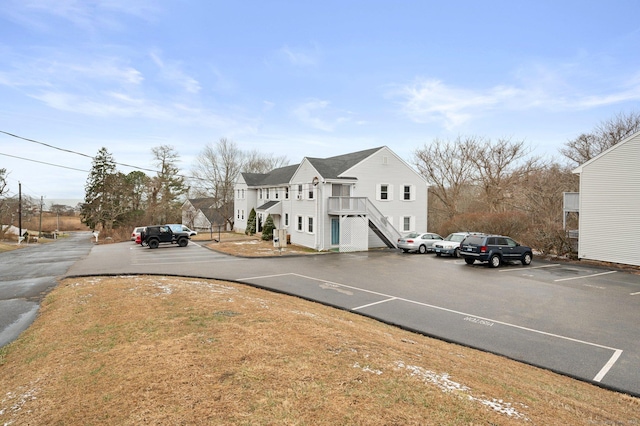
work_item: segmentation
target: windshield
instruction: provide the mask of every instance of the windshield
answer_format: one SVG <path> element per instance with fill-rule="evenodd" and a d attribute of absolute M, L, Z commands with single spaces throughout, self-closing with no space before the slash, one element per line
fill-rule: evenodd
<path fill-rule="evenodd" d="M 403 238 L 416 238 L 420 236 L 420 234 L 418 233 L 413 232 L 408 234 Z"/>
<path fill-rule="evenodd" d="M 446 241 L 461 242 L 466 236 L 467 235 L 461 234 L 451 234 L 445 238 Z"/>

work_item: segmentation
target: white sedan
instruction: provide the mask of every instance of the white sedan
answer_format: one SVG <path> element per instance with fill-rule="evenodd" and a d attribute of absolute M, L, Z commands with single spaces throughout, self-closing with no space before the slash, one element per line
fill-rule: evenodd
<path fill-rule="evenodd" d="M 402 249 L 405 253 L 412 251 L 422 254 L 433 251 L 433 243 L 444 240 L 440 235 L 433 233 L 425 232 L 427 233 L 417 233 L 413 232 L 399 239 L 398 240 L 398 248 Z"/>
<path fill-rule="evenodd" d="M 435 252 L 438 257 L 444 254 L 449 255 L 453 257 L 459 257 L 459 248 L 460 244 L 468 235 L 477 233 L 465 232 L 458 232 L 450 234 L 443 240 L 435 243 L 433 247 Z"/>

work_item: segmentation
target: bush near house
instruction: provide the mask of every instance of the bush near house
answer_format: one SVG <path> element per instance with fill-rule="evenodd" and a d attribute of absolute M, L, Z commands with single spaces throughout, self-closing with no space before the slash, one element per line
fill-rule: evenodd
<path fill-rule="evenodd" d="M 273 239 L 273 235 L 274 225 L 273 219 L 271 215 L 268 215 L 263 226 L 262 233 L 262 240 L 268 241 Z"/>

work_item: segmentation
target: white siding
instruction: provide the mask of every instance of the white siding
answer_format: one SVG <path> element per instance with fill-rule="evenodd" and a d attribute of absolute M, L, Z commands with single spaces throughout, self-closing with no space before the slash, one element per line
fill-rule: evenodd
<path fill-rule="evenodd" d="M 357 176 L 358 180 L 352 197 L 367 197 L 386 217 L 401 218 L 408 215 L 416 218 L 413 224 L 416 231 L 427 232 L 427 185 L 423 178 L 414 171 L 407 163 L 400 159 L 392 152 L 385 147 L 344 174 L 350 176 Z M 380 200 L 379 192 L 381 184 L 388 184 L 391 192 L 390 200 Z M 403 199 L 404 185 L 412 185 L 412 200 L 407 201 Z M 402 231 L 397 223 L 393 223 L 397 230 Z"/>
<path fill-rule="evenodd" d="M 640 266 L 640 132 L 630 139 L 621 143 L 582 167 L 580 176 L 579 253 L 580 258 Z"/>
<path fill-rule="evenodd" d="M 322 207 L 322 202 L 319 195 L 322 191 L 320 182 L 315 188 L 312 184 L 313 177 L 318 177 L 321 182 L 322 177 L 307 159 L 303 159 L 299 167 L 291 180 L 290 192 L 291 204 L 291 211 L 290 215 L 291 225 L 289 229 L 291 237 L 291 243 L 300 245 L 316 249 L 323 250 L 321 246 L 322 234 L 326 222 L 318 219 L 320 217 L 319 212 Z M 314 233 L 307 232 L 307 224 L 309 216 L 314 218 Z M 297 228 L 297 216 L 303 216 L 303 230 L 298 232 Z M 309 200 L 308 191 L 313 188 L 314 192 L 314 198 Z M 298 185 L 302 185 L 302 190 L 301 197 L 298 197 Z"/>

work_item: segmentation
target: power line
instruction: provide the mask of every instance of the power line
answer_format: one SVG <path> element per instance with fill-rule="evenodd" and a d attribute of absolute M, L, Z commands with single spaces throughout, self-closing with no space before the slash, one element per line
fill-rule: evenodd
<path fill-rule="evenodd" d="M 14 158 L 32 162 L 43 164 L 56 167 L 68 169 L 77 171 L 86 172 L 88 173 L 90 171 L 86 170 L 80 169 L 61 165 L 45 162 L 26 158 L 18 156 L 2 153 L 0 153 L 0 155 L 1 155 Z"/>
<path fill-rule="evenodd" d="M 53 149 L 74 154 L 94 160 L 96 157 L 79 152 L 59 147 L 32 139 L 20 136 L 6 131 L 0 130 L 0 133 L 19 139 L 41 145 Z M 30 159 L 1 153 L 0 154 L 1 155 L 34 162 L 77 171 L 90 172 L 88 171 L 74 168 Z M 159 174 L 162 171 L 116 162 L 114 160 L 114 164 L 135 169 Z M 180 174 L 176 174 L 179 176 L 187 179 L 207 181 L 207 179 L 200 178 L 192 176 L 188 176 Z"/>

